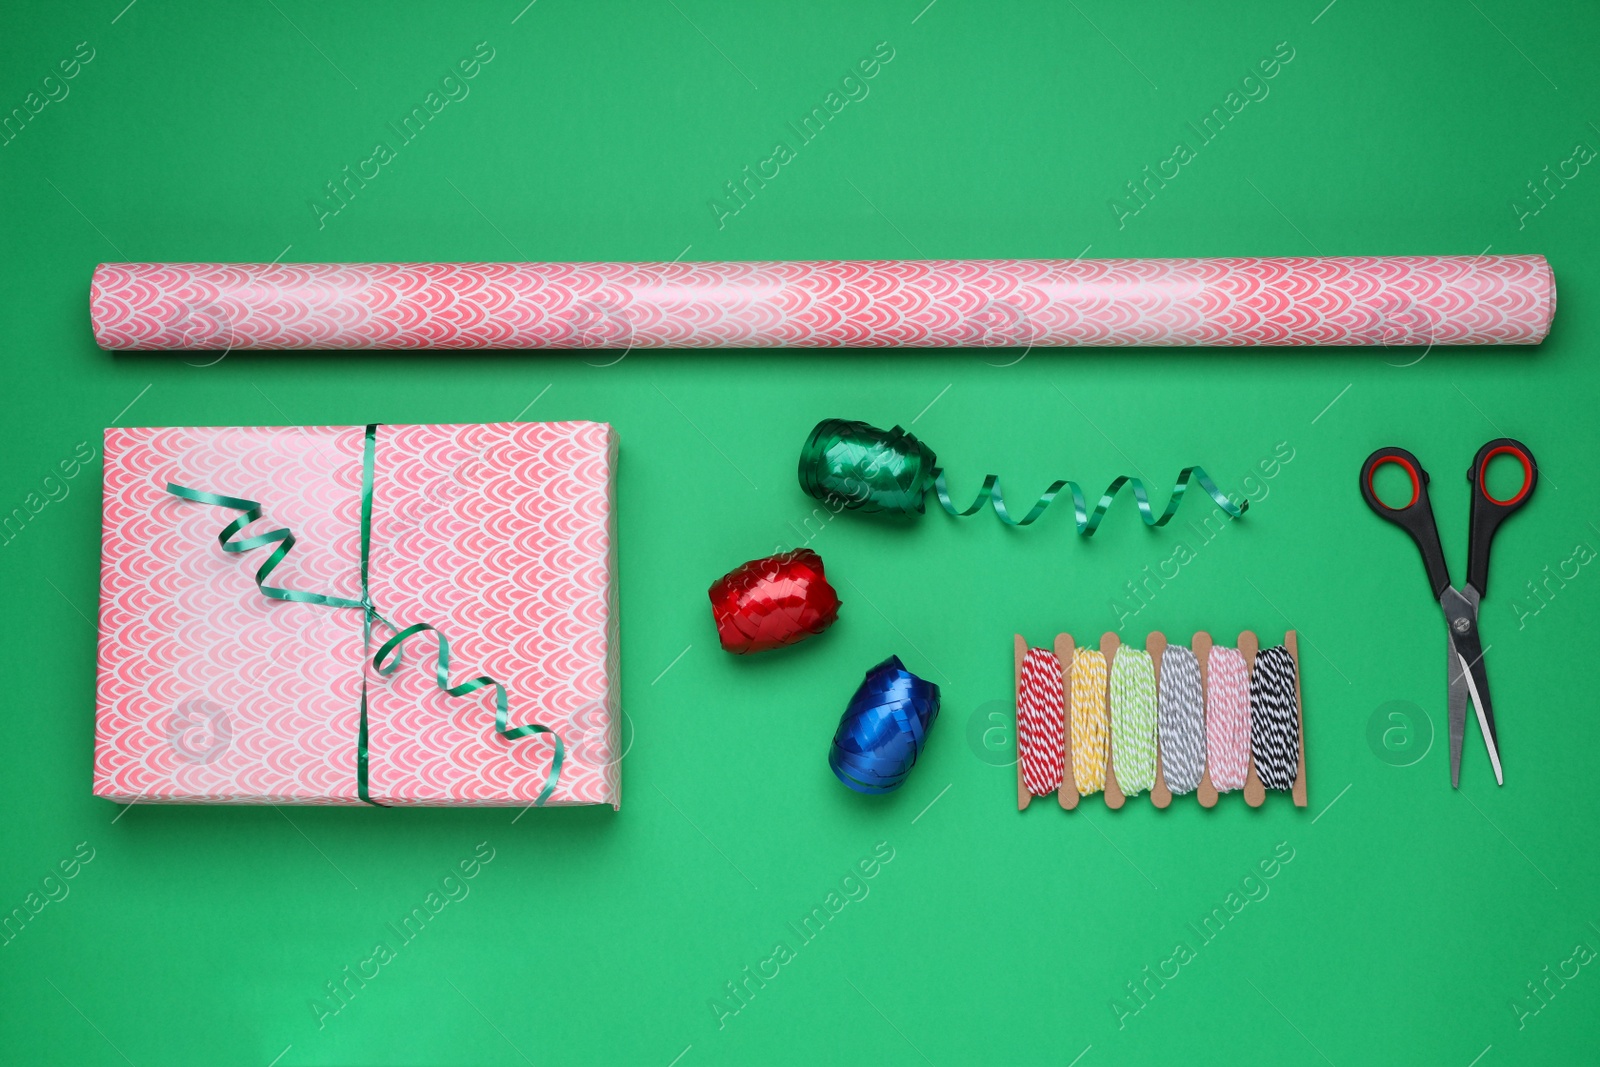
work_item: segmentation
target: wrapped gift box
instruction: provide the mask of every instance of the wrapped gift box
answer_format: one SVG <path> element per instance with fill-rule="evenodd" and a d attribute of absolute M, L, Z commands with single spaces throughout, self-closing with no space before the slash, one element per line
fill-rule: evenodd
<path fill-rule="evenodd" d="M 435 682 L 437 634 L 423 631 L 405 641 L 401 666 L 384 675 L 373 668 L 373 656 L 395 630 L 426 623 L 449 641 L 451 686 L 485 674 L 506 688 L 511 726 L 540 723 L 560 735 L 566 754 L 547 804 L 619 804 L 618 653 L 613 492 L 616 438 L 606 423 L 566 422 L 350 427 L 108 429 L 106 438 L 94 793 L 122 802 L 359 804 L 364 801 L 357 763 L 364 704 L 368 731 L 365 799 L 384 805 L 530 805 L 546 790 L 556 746 L 546 733 L 509 739 L 497 730 L 494 686 L 452 698 Z M 282 543 L 226 553 L 217 538 L 243 511 L 172 495 L 167 485 L 260 503 L 261 517 L 233 534 L 233 542 L 286 527 L 295 544 L 263 584 L 362 603 L 362 503 L 368 431 L 372 432 L 365 603 L 373 610 L 273 599 L 258 589 L 257 572 Z"/>

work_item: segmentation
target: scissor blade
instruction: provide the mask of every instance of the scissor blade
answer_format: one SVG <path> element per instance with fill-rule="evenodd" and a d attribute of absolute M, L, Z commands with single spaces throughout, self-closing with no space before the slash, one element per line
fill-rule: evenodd
<path fill-rule="evenodd" d="M 1460 657 L 1466 683 L 1470 693 L 1498 785 L 1503 785 L 1503 773 L 1498 750 L 1492 707 L 1489 702 L 1486 672 L 1484 672 L 1481 652 L 1474 663 L 1469 663 L 1464 657 Z"/>
<path fill-rule="evenodd" d="M 1464 737 L 1466 706 L 1470 698 L 1470 691 L 1467 682 L 1468 672 L 1464 670 L 1465 662 L 1455 648 L 1453 633 L 1447 641 L 1447 674 L 1448 728 L 1451 787 L 1458 789 Z"/>
<path fill-rule="evenodd" d="M 1481 594 L 1470 583 L 1462 589 L 1447 588 L 1438 598 L 1447 624 L 1449 647 L 1454 659 L 1449 668 L 1450 728 L 1452 785 L 1459 786 L 1459 772 L 1464 729 L 1466 696 L 1470 698 L 1476 712 L 1497 782 L 1504 785 L 1483 651 L 1478 632 L 1478 606 Z"/>

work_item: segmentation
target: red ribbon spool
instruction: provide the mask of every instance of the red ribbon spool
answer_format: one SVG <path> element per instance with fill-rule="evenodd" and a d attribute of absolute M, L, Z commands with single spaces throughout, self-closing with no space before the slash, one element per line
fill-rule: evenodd
<path fill-rule="evenodd" d="M 825 578 L 823 561 L 815 552 L 803 548 L 744 563 L 713 583 L 708 591 L 720 643 L 726 651 L 740 655 L 788 646 L 827 629 L 837 618 L 840 603 L 837 593 Z"/>

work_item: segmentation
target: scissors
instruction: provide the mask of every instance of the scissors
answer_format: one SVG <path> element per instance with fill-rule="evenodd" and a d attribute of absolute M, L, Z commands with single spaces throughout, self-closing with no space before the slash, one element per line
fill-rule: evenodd
<path fill-rule="evenodd" d="M 1429 476 L 1414 455 L 1401 447 L 1384 447 L 1373 452 L 1361 467 L 1360 488 L 1367 505 L 1381 517 L 1407 531 L 1419 549 L 1433 593 L 1441 605 L 1447 627 L 1447 672 L 1451 784 L 1458 789 L 1468 699 L 1473 703 L 1497 783 L 1504 785 L 1490 693 L 1478 628 L 1479 603 L 1487 590 L 1491 541 L 1502 522 L 1527 503 L 1538 481 L 1538 467 L 1527 446 L 1511 438 L 1490 440 L 1479 449 L 1467 472 L 1471 495 L 1467 580 L 1461 588 L 1452 587 L 1428 493 Z M 1512 455 L 1522 465 L 1523 483 L 1518 493 L 1506 500 L 1497 499 L 1487 490 L 1486 473 L 1490 461 L 1501 455 Z M 1410 502 L 1400 507 L 1390 507 L 1377 496 L 1372 483 L 1377 469 L 1386 464 L 1398 465 L 1409 476 L 1412 490 Z"/>

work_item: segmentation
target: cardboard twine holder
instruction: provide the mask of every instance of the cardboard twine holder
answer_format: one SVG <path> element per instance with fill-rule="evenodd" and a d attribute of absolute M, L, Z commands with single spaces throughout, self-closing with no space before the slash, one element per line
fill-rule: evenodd
<path fill-rule="evenodd" d="M 1070 724 L 1072 701 L 1072 668 L 1078 649 L 1071 634 L 1057 634 L 1052 648 L 1061 666 L 1061 685 L 1066 718 L 1062 731 L 1063 778 L 1057 794 L 1061 808 L 1073 811 L 1082 799 L 1073 776 L 1072 734 Z M 1303 689 L 1296 631 L 1287 630 L 1282 644 L 1295 664 L 1295 708 L 1299 734 L 1298 768 L 1289 793 L 1296 807 L 1304 808 L 1308 805 L 1306 766 Z M 1210 633 L 1196 632 L 1191 643 L 1201 678 L 1202 708 L 1209 690 L 1208 660 L 1214 643 Z M 1114 810 L 1124 807 L 1128 799 L 1119 786 L 1115 771 L 1113 745 L 1107 744 L 1104 804 Z M 1242 794 L 1249 807 L 1260 808 L 1268 795 L 1257 771 L 1252 753 Z M 1166 809 L 1174 798 L 1165 781 L 1157 733 L 1156 781 L 1148 794 L 1154 807 Z M 1169 642 L 1160 631 L 1149 633 L 1144 646 L 1152 659 L 1156 683 L 1159 692 L 1161 661 Z M 1203 808 L 1214 808 L 1220 797 L 1210 778 L 1209 759 L 1194 794 Z M 1241 631 L 1236 644 L 1252 674 L 1261 644 L 1253 631 Z M 1022 635 L 1014 635 L 1014 683 L 1020 707 L 1023 664 L 1029 647 Z M 1101 636 L 1100 649 L 1106 660 L 1108 680 L 1111 666 L 1122 644 L 1116 634 L 1107 632 Z M 1033 798 L 1024 781 L 1023 762 L 1019 755 L 1017 766 L 1018 811 L 1026 809 Z"/>

